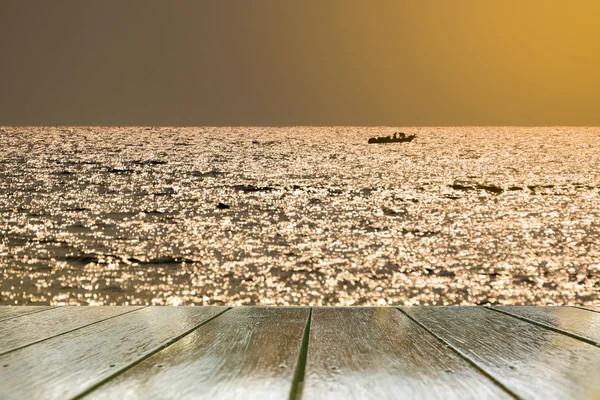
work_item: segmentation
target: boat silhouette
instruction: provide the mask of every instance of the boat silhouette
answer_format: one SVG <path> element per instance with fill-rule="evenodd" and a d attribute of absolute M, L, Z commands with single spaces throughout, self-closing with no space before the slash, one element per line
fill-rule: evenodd
<path fill-rule="evenodd" d="M 398 133 L 394 133 L 393 137 L 388 136 L 384 137 L 380 137 L 372 138 L 368 139 L 368 143 L 371 144 L 392 143 L 403 142 L 410 142 L 417 136 L 415 135 L 411 135 L 407 136 L 403 133 L 402 132 Z"/>

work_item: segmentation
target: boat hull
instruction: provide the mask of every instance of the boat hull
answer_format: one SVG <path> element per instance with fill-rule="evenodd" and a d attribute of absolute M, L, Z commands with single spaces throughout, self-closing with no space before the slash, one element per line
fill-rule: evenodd
<path fill-rule="evenodd" d="M 412 135 L 404 138 L 399 138 L 395 139 L 387 137 L 377 138 L 372 138 L 368 139 L 368 143 L 371 144 L 376 144 L 397 143 L 410 142 L 417 136 L 413 135 Z"/>

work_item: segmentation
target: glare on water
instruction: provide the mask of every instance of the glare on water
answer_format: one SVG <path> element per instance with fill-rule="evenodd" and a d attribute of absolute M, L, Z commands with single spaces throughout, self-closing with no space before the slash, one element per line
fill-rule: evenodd
<path fill-rule="evenodd" d="M 309 128 L 0 128 L 0 304 L 262 304 L 266 305 L 505 304 L 600 304 L 600 128 L 371 128 L 349 127 Z M 367 144 L 368 137 L 390 135 L 397 131 L 418 135 L 412 143 Z"/>

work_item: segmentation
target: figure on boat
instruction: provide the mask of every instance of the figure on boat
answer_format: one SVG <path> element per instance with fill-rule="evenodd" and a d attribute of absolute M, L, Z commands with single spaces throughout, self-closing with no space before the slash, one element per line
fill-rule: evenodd
<path fill-rule="evenodd" d="M 369 138 L 368 143 L 372 144 L 385 143 L 406 142 L 410 142 L 417 136 L 415 135 L 411 135 L 407 136 L 402 132 L 395 132 L 393 136 L 393 137 L 388 136 L 384 137 Z"/>

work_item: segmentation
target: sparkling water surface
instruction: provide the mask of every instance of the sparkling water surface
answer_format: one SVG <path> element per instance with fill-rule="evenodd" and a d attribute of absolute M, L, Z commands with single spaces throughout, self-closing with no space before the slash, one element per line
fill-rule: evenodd
<path fill-rule="evenodd" d="M 332 305 L 561 304 L 600 305 L 600 128 L 525 128 L 503 127 L 420 128 L 304 127 L 272 128 L 0 127 L 0 304 L 121 304 L 190 305 L 195 304 Z M 412 143 L 367 144 L 368 137 L 390 135 L 397 130 L 418 136 Z"/>

